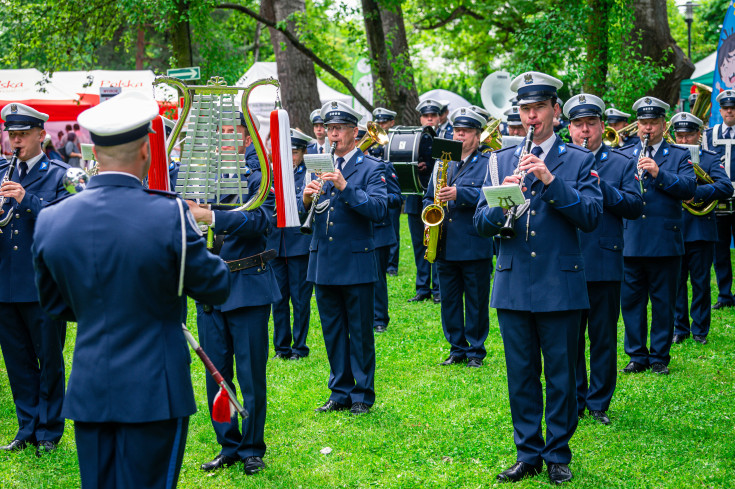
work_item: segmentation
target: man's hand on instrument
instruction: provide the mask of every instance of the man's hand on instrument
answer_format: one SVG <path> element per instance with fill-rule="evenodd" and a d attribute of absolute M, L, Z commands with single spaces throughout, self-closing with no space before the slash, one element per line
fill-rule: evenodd
<path fill-rule="evenodd" d="M 2 184 L 2 187 L 0 187 L 0 196 L 8 198 L 13 198 L 19 203 L 22 201 L 26 193 L 24 188 L 20 184 L 16 182 L 9 181 Z"/>
<path fill-rule="evenodd" d="M 427 170 L 427 166 L 426 162 L 422 161 L 419 161 L 417 167 L 420 172 L 424 172 Z"/>
<path fill-rule="evenodd" d="M 211 225 L 212 221 L 213 212 L 209 209 L 207 204 L 198 204 L 190 200 L 184 201 L 187 203 L 192 214 L 196 222 Z"/>
<path fill-rule="evenodd" d="M 534 173 L 537 178 L 547 186 L 554 180 L 554 175 L 550 173 L 543 160 L 534 155 L 529 153 L 521 161 L 518 168 L 527 173 Z"/>
<path fill-rule="evenodd" d="M 651 174 L 653 178 L 656 178 L 659 172 L 659 167 L 652 158 L 642 157 L 638 163 L 638 169 L 647 171 Z"/>
<path fill-rule="evenodd" d="M 317 180 L 311 180 L 307 185 L 304 190 L 303 195 L 303 201 L 304 205 L 308 208 L 311 204 L 314 197 L 316 195 L 320 192 L 322 184 Z"/>
<path fill-rule="evenodd" d="M 451 201 L 455 201 L 457 197 L 457 191 L 456 187 L 450 186 L 446 186 L 439 190 L 437 196 L 440 201 L 445 202 Z"/>
<path fill-rule="evenodd" d="M 503 182 L 501 183 L 504 185 L 512 184 L 519 185 L 520 183 L 520 176 L 515 174 L 512 174 L 505 177 Z M 522 186 L 522 191 L 524 192 L 528 189 L 524 186 L 523 188 Z"/>
<path fill-rule="evenodd" d="M 342 174 L 338 169 L 333 172 L 327 172 L 322 175 L 322 179 L 325 181 L 331 181 L 338 190 L 342 191 L 346 187 L 347 183 Z"/>

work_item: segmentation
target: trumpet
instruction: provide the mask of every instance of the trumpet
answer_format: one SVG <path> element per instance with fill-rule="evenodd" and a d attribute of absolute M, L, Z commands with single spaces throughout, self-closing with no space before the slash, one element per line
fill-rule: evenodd
<path fill-rule="evenodd" d="M 611 127 L 607 126 L 603 133 L 603 143 L 613 148 L 619 146 L 620 142 L 622 138 L 626 138 L 638 130 L 638 122 L 634 120 L 634 122 L 617 131 Z"/>
<path fill-rule="evenodd" d="M 14 150 L 11 161 L 3 178 L 0 186 L 5 183 L 11 181 L 18 163 L 18 156 L 20 151 L 20 147 Z M 0 227 L 5 227 L 10 221 L 13 215 L 12 207 L 6 211 L 7 215 L 0 220 Z M 4 197 L 0 197 L 0 209 L 11 199 Z"/>
<path fill-rule="evenodd" d="M 300 228 L 301 233 L 309 235 L 313 234 L 313 223 L 316 215 L 315 211 L 320 198 L 321 192 L 321 186 L 323 182 L 320 174 L 317 181 L 320 185 L 320 191 L 315 194 L 312 198 L 311 206 L 308 213 L 303 225 Z M 331 144 L 330 150 L 330 155 L 334 159 L 334 155 L 337 145 L 336 141 Z"/>
<path fill-rule="evenodd" d="M 499 231 L 500 238 L 509 239 L 516 236 L 516 232 L 514 228 L 516 219 L 522 212 L 518 214 L 518 206 L 514 206 L 507 210 L 506 222 Z M 535 126 L 529 126 L 525 144 L 521 153 L 519 156 L 519 167 L 520 165 L 520 161 L 530 152 L 533 141 Z M 513 174 L 520 176 L 519 184 L 522 189 L 526 173 L 525 171 L 520 171 L 517 167 Z"/>

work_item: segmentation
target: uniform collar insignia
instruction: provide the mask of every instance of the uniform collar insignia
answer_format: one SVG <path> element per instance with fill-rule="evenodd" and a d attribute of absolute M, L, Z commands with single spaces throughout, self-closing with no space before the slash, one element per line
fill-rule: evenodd
<path fill-rule="evenodd" d="M 356 161 L 356 165 L 357 164 L 361 163 L 363 159 L 363 155 L 359 155 Z"/>
<path fill-rule="evenodd" d="M 48 162 L 49 161 L 46 160 L 42 161 L 39 169 L 42 170 L 46 170 L 48 166 Z"/>
<path fill-rule="evenodd" d="M 663 148 L 663 154 L 664 156 L 668 155 L 669 151 L 669 148 Z"/>
<path fill-rule="evenodd" d="M 635 148 L 633 151 L 633 155 L 636 156 L 637 156 L 640 150 L 639 148 Z"/>
<path fill-rule="evenodd" d="M 473 163 L 478 160 L 479 155 L 478 154 L 474 154 L 476 155 L 472 158 L 471 163 Z"/>
<path fill-rule="evenodd" d="M 601 161 L 603 161 L 607 159 L 608 155 L 608 153 L 606 152 L 602 152 L 601 155 Z"/>
<path fill-rule="evenodd" d="M 175 165 L 175 164 L 172 160 L 169 165 L 169 170 L 170 170 L 174 169 Z"/>
<path fill-rule="evenodd" d="M 561 155 L 565 153 L 566 151 L 566 145 L 564 144 L 560 144 L 558 150 L 558 154 Z"/>
<path fill-rule="evenodd" d="M 514 156 L 519 156 L 521 152 L 522 148 L 520 144 L 516 149 L 514 154 L 516 155 Z"/>
<path fill-rule="evenodd" d="M 296 171 L 298 173 L 300 173 L 304 171 L 304 166 L 303 164 L 299 164 L 301 165 L 297 166 Z"/>

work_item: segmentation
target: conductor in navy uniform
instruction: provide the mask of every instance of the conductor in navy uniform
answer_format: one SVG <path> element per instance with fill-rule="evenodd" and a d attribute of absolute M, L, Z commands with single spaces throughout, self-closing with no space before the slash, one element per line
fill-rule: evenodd
<path fill-rule="evenodd" d="M 517 462 L 497 476 L 500 482 L 514 482 L 540 473 L 545 460 L 550 480 L 556 484 L 571 480 L 572 474 L 568 466 L 572 456 L 569 442 L 577 426 L 576 389 L 575 375 L 579 326 L 583 309 L 589 309 L 583 259 L 576 228 L 588 232 L 597 227 L 602 211 L 602 196 L 594 168 L 594 155 L 589 151 L 563 142 L 553 131 L 556 91 L 563 83 L 547 74 L 527 72 L 512 80 L 511 89 L 517 92 L 521 118 L 526 129 L 533 124 L 535 132 L 531 151 L 520 160 L 522 146 L 507 148 L 491 154 L 486 185 L 519 184 L 522 178 L 513 172 L 518 168 L 526 173 L 522 186 L 531 206 L 515 222 L 515 237 L 500 240 L 491 303 L 497 310 L 505 352 L 511 412 L 517 453 Z M 490 237 L 496 235 L 506 220 L 504 208 L 488 206 L 486 200 L 481 199 L 474 217 L 474 223 L 480 235 Z M 542 363 L 546 381 L 546 441 L 541 433 L 544 407 L 541 379 Z"/>
<path fill-rule="evenodd" d="M 484 343 L 489 333 L 489 302 L 493 249 L 492 240 L 479 236 L 474 228 L 473 219 L 487 170 L 487 156 L 479 152 L 480 134 L 486 122 L 485 118 L 470 108 L 464 107 L 455 110 L 449 117 L 454 129 L 453 139 L 462 142 L 462 161 L 448 163 L 446 186 L 435 192 L 438 168 L 432 177 L 424 199 L 424 207 L 434 204 L 436 194 L 439 201 L 445 203 L 444 214 L 437 250 L 437 266 L 440 280 L 442 325 L 445 337 L 450 345 L 449 355 L 441 365 L 449 365 L 466 362 L 468 367 L 480 368 L 486 355 Z"/>
<path fill-rule="evenodd" d="M 722 308 L 735 306 L 735 300 L 732 293 L 733 275 L 731 257 L 731 243 L 735 233 L 735 212 L 733 212 L 733 196 L 725 199 L 726 207 L 725 212 L 717 212 L 716 220 L 718 237 L 714 252 L 714 266 L 718 289 L 718 298 L 712 308 L 717 310 Z M 735 181 L 735 157 L 733 157 L 733 146 L 735 142 L 735 90 L 726 90 L 717 95 L 716 100 L 720 105 L 720 112 L 723 122 L 706 130 L 702 143 L 703 148 L 715 152 L 720 157 L 726 173 L 731 181 Z"/>
<path fill-rule="evenodd" d="M 227 301 L 220 305 L 213 305 L 202 302 L 197 303 L 197 324 L 200 342 L 215 366 L 235 392 L 233 381 L 235 373 L 249 417 L 243 420 L 241 432 L 237 415 L 232 416 L 230 423 L 212 423 L 221 450 L 212 461 L 203 464 L 199 467 L 206 472 L 229 466 L 242 461 L 245 475 L 253 475 L 265 467 L 262 458 L 266 451 L 264 432 L 266 416 L 266 368 L 269 346 L 268 324 L 272 304 L 281 298 L 273 269 L 263 254 L 266 249 L 267 236 L 272 226 L 271 218 L 274 210 L 274 193 L 269 193 L 268 199 L 260 206 L 250 211 L 210 210 L 187 201 L 197 222 L 208 225 L 215 233 L 215 248 L 221 243 L 219 255 L 226 262 L 231 273 L 232 291 Z M 248 164 L 248 195 L 256 195 L 260 188 L 262 176 L 260 169 L 253 171 Z M 207 377 L 207 395 L 210 412 L 219 387 L 212 377 Z M 233 133 L 233 127 L 222 126 L 223 133 Z M 246 148 L 238 144 L 238 152 L 242 155 Z M 240 124 L 235 130 L 242 132 Z"/>
<path fill-rule="evenodd" d="M 315 195 L 321 193 L 315 209 L 307 279 L 315 283 L 316 296 L 330 369 L 329 382 L 330 398 L 317 412 L 339 411 L 349 409 L 354 414 L 367 414 L 375 399 L 374 377 L 375 371 L 375 352 L 373 328 L 374 312 L 374 288 L 378 273 L 374 253 L 373 225 L 387 218 L 386 185 L 382 162 L 360 152 L 355 146 L 359 114 L 346 104 L 335 101 L 326 103 L 322 108 L 321 115 L 325 122 L 330 143 L 335 143 L 335 171 L 321 174 L 322 186 L 315 178 L 306 187 L 299 204 L 302 211 L 306 211 L 311 207 Z"/>
<path fill-rule="evenodd" d="M 299 228 L 277 228 L 274 212 L 272 230 L 268 236 L 266 249 L 276 250 L 279 256 L 271 262 L 282 298 L 272 304 L 274 331 L 273 340 L 276 358 L 294 360 L 298 360 L 309 355 L 309 349 L 306 343 L 309 328 L 311 301 L 313 285 L 307 278 L 310 237 L 301 233 Z M 296 195 L 300 195 L 305 185 L 306 167 L 304 163 L 304 156 L 306 149 L 312 138 L 295 129 L 291 129 L 291 139 L 294 180 Z M 291 323 L 291 309 L 289 302 L 293 308 L 293 329 Z"/>
<path fill-rule="evenodd" d="M 52 201 L 67 194 L 61 183 L 68 165 L 60 161 L 48 159 L 41 148 L 46 133 L 43 127 L 49 116 L 23 104 L 12 102 L 4 107 L 1 114 L 12 150 L 18 150 L 17 164 L 11 179 L 0 187 L 0 195 L 5 199 L 0 218 L 10 218 L 10 222 L 0 230 L 0 342 L 16 411 L 18 430 L 11 442 L 0 449 L 7 451 L 23 450 L 29 445 L 35 445 L 37 454 L 56 449 L 64 430 L 64 418 L 61 413 L 64 396 L 65 373 L 63 354 L 66 332 L 66 321 L 49 318 L 40 307 L 34 282 L 31 249 L 34 231 L 40 211 Z M 10 163 L 4 160 L 0 167 L 0 179 L 5 178 Z"/>
<path fill-rule="evenodd" d="M 696 184 L 688 149 L 667 143 L 663 138 L 666 112 L 668 104 L 653 97 L 642 97 L 632 106 L 637 112 L 639 136 L 643 139 L 648 135 L 649 139 L 645 154 L 641 156 L 642 144 L 624 147 L 621 151 L 637 160 L 638 176 L 645 208 L 639 220 L 624 220 L 624 277 L 621 296 L 621 307 L 625 330 L 625 352 L 631 358 L 623 373 L 640 373 L 650 368 L 655 374 L 668 374 L 674 322 L 674 314 L 684 245 L 682 231 L 683 220 L 682 200 L 688 200 L 695 196 Z M 647 346 L 649 331 L 647 308 L 650 296 L 651 301 L 650 350 Z"/>
<path fill-rule="evenodd" d="M 702 215 L 695 215 L 686 210 L 683 214 L 683 231 L 685 252 L 682 259 L 681 274 L 677 299 L 673 342 L 680 344 L 692 334 L 694 340 L 702 344 L 706 344 L 711 322 L 711 289 L 710 282 L 714 251 L 714 245 L 717 241 L 717 218 L 713 209 Z M 701 212 L 714 201 L 730 198 L 733 194 L 733 186 L 718 155 L 710 151 L 699 149 L 698 144 L 700 139 L 703 122 L 692 114 L 681 111 L 671 119 L 677 143 L 697 146 L 699 166 L 713 180 L 713 184 L 698 180 L 698 185 L 694 198 L 688 204 L 696 207 Z M 689 277 L 692 285 L 691 322 L 687 285 Z"/>
<path fill-rule="evenodd" d="M 79 115 L 79 124 L 91 133 L 100 172 L 82 192 L 45 208 L 39 216 L 35 232 L 34 259 L 41 306 L 53 317 L 78 323 L 73 362 L 62 415 L 75 421 L 75 434 L 82 488 L 175 488 L 186 444 L 189 416 L 197 411 L 190 374 L 191 357 L 181 329 L 186 309 L 186 295 L 212 303 L 223 303 L 230 290 L 228 272 L 221 260 L 207 251 L 206 244 L 185 203 L 169 192 L 144 189 L 140 181 L 147 173 L 151 159 L 148 135 L 151 120 L 158 114 L 158 105 L 151 97 L 137 92 L 125 92 Z"/>
<path fill-rule="evenodd" d="M 591 232 L 579 233 L 585 265 L 585 274 L 590 307 L 588 311 L 583 311 L 580 326 L 576 375 L 578 415 L 583 417 L 587 408 L 596 421 L 606 425 L 611 422 L 607 414 L 616 385 L 617 371 L 617 325 L 620 314 L 620 298 L 623 275 L 623 219 L 637 219 L 642 213 L 643 203 L 636 175 L 636 160 L 602 143 L 604 127 L 602 116 L 605 106 L 601 98 L 588 94 L 578 94 L 569 99 L 564 107 L 564 113 L 570 121 L 569 130 L 573 143 L 581 146 L 587 141 L 586 147 L 595 154 L 595 169 L 599 177 L 599 183 L 603 198 L 603 213 L 598 226 Z M 588 380 L 585 355 L 586 337 L 589 338 L 590 375 Z"/>
<path fill-rule="evenodd" d="M 398 272 L 399 259 L 400 253 L 400 215 L 405 197 L 401 196 L 399 204 L 388 209 L 388 219 L 393 227 L 395 238 L 395 243 L 391 245 L 388 260 L 387 275 L 396 276 Z M 378 106 L 372 113 L 375 122 L 387 133 L 395 124 L 396 112 Z M 371 148 L 370 155 L 381 158 L 385 160 L 387 152 L 387 148 L 382 146 Z M 390 169 L 395 177 L 396 182 L 398 179 L 394 167 Z M 388 180 L 388 174 L 385 179 Z M 394 165 L 390 164 L 391 168 Z"/>
<path fill-rule="evenodd" d="M 416 268 L 416 295 L 407 302 L 419 302 L 433 297 L 435 303 L 440 303 L 439 281 L 435 263 L 431 264 L 424 258 L 426 250 L 424 243 L 424 224 L 421 218 L 423 207 L 423 197 L 419 195 L 406 195 L 405 208 L 413 249 Z M 426 99 L 417 105 L 416 109 L 420 114 L 421 126 L 434 128 L 438 134 L 439 115 L 444 104 L 432 99 Z M 419 177 L 423 183 L 428 184 L 433 167 L 424 162 L 418 162 Z"/>

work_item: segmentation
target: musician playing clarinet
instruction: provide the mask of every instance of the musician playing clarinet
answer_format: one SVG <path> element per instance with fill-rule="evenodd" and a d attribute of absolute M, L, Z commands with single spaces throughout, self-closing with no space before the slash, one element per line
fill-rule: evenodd
<path fill-rule="evenodd" d="M 510 147 L 491 154 L 486 185 L 511 184 L 520 185 L 530 205 L 515 221 L 514 236 L 500 241 L 490 305 L 497 311 L 505 352 L 510 403 L 517 453 L 516 462 L 496 477 L 501 482 L 513 482 L 541 473 L 545 461 L 551 482 L 560 483 L 571 480 L 572 474 L 568 466 L 572 456 L 569 442 L 577 426 L 576 391 L 575 376 L 578 334 L 582 311 L 589 308 L 583 258 L 576 230 L 591 231 L 597 226 L 602 210 L 602 197 L 594 167 L 594 155 L 589 151 L 563 142 L 554 132 L 554 106 L 562 81 L 543 73 L 527 72 L 512 80 L 511 90 L 517 92 L 522 124 L 527 128 L 534 126 L 534 135 L 530 150 L 519 159 L 526 146 Z M 496 236 L 506 220 L 506 211 L 500 207 L 490 208 L 482 198 L 474 215 L 474 225 L 481 236 Z M 541 377 L 542 363 L 546 380 L 546 441 L 541 433 L 544 408 Z M 524 179 L 515 170 L 526 173 Z"/>

